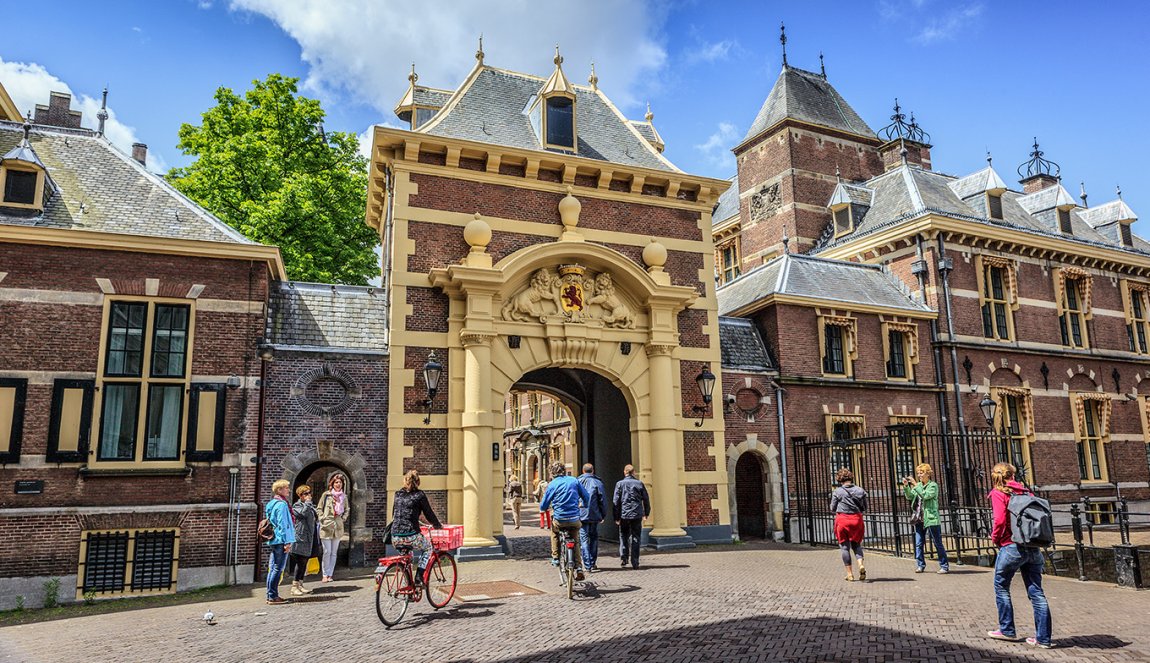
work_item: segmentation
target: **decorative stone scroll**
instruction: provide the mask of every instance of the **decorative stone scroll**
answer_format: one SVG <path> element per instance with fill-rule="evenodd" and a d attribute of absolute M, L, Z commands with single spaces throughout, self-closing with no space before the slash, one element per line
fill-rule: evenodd
<path fill-rule="evenodd" d="M 501 310 L 503 319 L 511 321 L 537 321 L 542 323 L 558 320 L 569 322 L 600 321 L 604 326 L 630 330 L 635 327 L 636 314 L 617 292 L 612 275 L 608 272 L 601 272 L 591 276 L 583 266 L 576 264 L 558 265 L 557 270 L 546 268 L 538 269 L 532 276 L 528 286 L 508 299 Z"/>
<path fill-rule="evenodd" d="M 775 183 L 770 185 L 765 185 L 757 192 L 751 196 L 750 207 L 750 215 L 752 221 L 758 221 L 766 218 L 772 215 L 780 209 L 782 205 L 781 193 L 779 183 Z"/>

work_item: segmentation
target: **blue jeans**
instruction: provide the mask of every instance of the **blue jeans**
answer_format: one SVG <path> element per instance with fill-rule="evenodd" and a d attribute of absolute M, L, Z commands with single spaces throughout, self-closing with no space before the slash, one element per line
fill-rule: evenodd
<path fill-rule="evenodd" d="M 590 569 L 595 567 L 597 560 L 599 543 L 598 526 L 599 522 L 595 521 L 582 521 L 582 526 L 580 530 L 580 539 L 582 555 L 585 568 Z"/>
<path fill-rule="evenodd" d="M 926 536 L 929 535 L 933 543 L 938 556 L 939 565 L 943 569 L 949 569 L 949 564 L 946 550 L 943 544 L 940 525 L 925 526 L 921 523 L 914 524 L 915 536 L 915 558 L 919 569 L 925 568 L 925 550 Z"/>
<path fill-rule="evenodd" d="M 1020 571 L 1033 608 L 1037 642 L 1047 644 L 1051 642 L 1052 622 L 1048 604 L 1041 585 L 1044 562 L 1041 550 L 1037 548 L 1021 548 L 1013 543 L 999 549 L 995 567 L 994 584 L 999 620 L 999 629 L 1005 636 L 1016 637 L 1013 609 L 1010 592 L 1010 586 L 1015 573 Z"/>
<path fill-rule="evenodd" d="M 275 544 L 270 546 L 270 555 L 266 582 L 267 588 L 267 600 L 279 599 L 278 585 L 286 564 L 285 544 Z"/>

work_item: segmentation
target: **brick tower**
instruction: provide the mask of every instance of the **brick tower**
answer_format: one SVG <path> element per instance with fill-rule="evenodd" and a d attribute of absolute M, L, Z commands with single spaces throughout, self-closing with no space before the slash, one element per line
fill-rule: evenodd
<path fill-rule="evenodd" d="M 882 142 L 828 81 L 825 73 L 816 73 L 788 66 L 784 52 L 783 68 L 744 139 L 733 149 L 737 161 L 742 271 L 750 270 L 783 251 L 782 238 L 789 237 L 791 252 L 805 252 L 815 245 L 831 219 L 826 207 L 839 177 L 847 181 L 862 181 L 883 173 L 883 166 L 878 149 Z"/>

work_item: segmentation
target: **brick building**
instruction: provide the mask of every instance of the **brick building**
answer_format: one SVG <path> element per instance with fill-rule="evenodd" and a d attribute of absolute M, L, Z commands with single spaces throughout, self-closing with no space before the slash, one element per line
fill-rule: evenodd
<path fill-rule="evenodd" d="M 61 601 L 84 596 L 133 595 L 247 580 L 252 574 L 253 495 L 261 363 L 251 350 L 264 332 L 268 283 L 284 274 L 277 248 L 252 243 L 177 192 L 143 167 L 144 146 L 136 160 L 116 150 L 100 133 L 81 128 L 66 95 L 53 94 L 49 106 L 37 107 L 36 124 L 0 120 L 0 448 L 0 538 L 8 544 L 0 558 L 0 608 L 11 608 L 20 595 L 29 607 L 43 600 L 45 581 L 58 577 Z"/>
<path fill-rule="evenodd" d="M 992 166 L 960 178 L 932 170 L 930 137 L 896 105 L 890 124 L 876 134 L 823 75 L 785 65 L 744 140 L 734 148 L 738 172 L 714 213 L 719 313 L 751 319 L 778 365 L 777 385 L 782 388 L 785 432 L 773 427 L 775 448 L 812 438 L 858 438 L 892 424 L 917 424 L 928 430 L 952 431 L 987 427 L 980 405 L 987 398 L 996 405 L 993 426 L 1005 436 L 998 456 L 1020 465 L 1031 482 L 1059 503 L 1088 497 L 1110 509 L 1119 495 L 1139 502 L 1149 499 L 1147 368 L 1147 294 L 1150 290 L 1150 243 L 1129 232 L 1136 215 L 1119 199 L 1092 208 L 1074 200 L 1061 185 L 1057 167 L 1034 145 L 1030 160 L 1019 166 L 1020 186 L 1011 189 Z M 831 467 L 857 465 L 859 459 L 849 446 L 832 450 Z M 745 437 L 728 413 L 727 444 L 733 446 Z M 989 468 L 954 466 L 958 481 Z"/>

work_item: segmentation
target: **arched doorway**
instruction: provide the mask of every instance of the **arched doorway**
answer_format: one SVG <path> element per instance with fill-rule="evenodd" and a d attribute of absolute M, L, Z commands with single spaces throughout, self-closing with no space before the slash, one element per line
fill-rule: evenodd
<path fill-rule="evenodd" d="M 313 502 L 318 510 L 322 508 L 321 500 L 328 487 L 330 479 L 336 475 L 342 476 L 344 480 L 344 490 L 347 497 L 348 516 L 336 561 L 336 568 L 347 568 L 353 565 L 362 566 L 363 550 L 362 542 L 355 540 L 353 533 L 353 524 L 363 519 L 361 512 L 365 507 L 354 498 L 353 481 L 348 472 L 335 463 L 321 461 L 304 468 L 294 478 L 292 489 L 292 503 L 296 498 L 296 490 L 299 486 L 306 485 L 310 488 L 313 496 Z"/>
<path fill-rule="evenodd" d="M 633 430 L 631 414 L 624 394 L 609 379 L 589 369 L 552 367 L 529 371 L 514 384 L 514 391 L 535 391 L 544 393 L 567 409 L 571 417 L 568 439 L 551 441 L 528 461 L 532 479 L 548 480 L 550 463 L 563 461 L 571 475 L 578 476 L 584 463 L 592 463 L 598 476 L 603 480 L 606 490 L 605 501 L 610 503 L 615 483 L 622 478 L 623 467 L 630 463 L 638 465 L 636 436 Z M 609 540 L 617 540 L 617 529 L 609 512 L 600 529 L 600 537 Z"/>
<path fill-rule="evenodd" d="M 743 453 L 736 464 L 735 478 L 737 499 L 737 519 L 740 538 L 744 540 L 748 538 L 766 538 L 768 530 L 766 518 L 767 511 L 764 468 L 759 456 L 754 453 Z"/>

